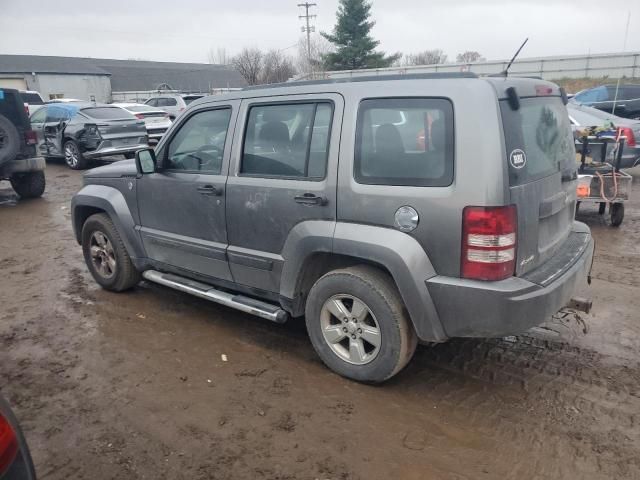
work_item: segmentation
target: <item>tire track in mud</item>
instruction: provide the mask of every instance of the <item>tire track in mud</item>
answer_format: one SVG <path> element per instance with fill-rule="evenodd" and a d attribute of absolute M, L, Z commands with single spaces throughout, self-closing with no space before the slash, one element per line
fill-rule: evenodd
<path fill-rule="evenodd" d="M 612 478 L 635 478 L 640 475 L 640 460 L 636 457 L 640 446 L 640 363 L 626 364 L 592 350 L 529 335 L 506 339 L 456 340 L 422 351 L 416 359 L 418 374 L 426 374 L 434 369 L 441 370 L 426 394 L 450 406 L 461 422 L 467 421 L 476 428 L 486 431 L 489 438 L 499 444 L 506 441 L 516 445 L 530 445 L 532 450 L 548 455 L 553 451 L 569 450 L 565 458 L 547 464 L 538 472 L 552 477 L 565 474 L 549 466 L 566 464 L 569 458 L 573 467 Z M 513 474 L 521 467 L 528 470 L 515 459 Z"/>

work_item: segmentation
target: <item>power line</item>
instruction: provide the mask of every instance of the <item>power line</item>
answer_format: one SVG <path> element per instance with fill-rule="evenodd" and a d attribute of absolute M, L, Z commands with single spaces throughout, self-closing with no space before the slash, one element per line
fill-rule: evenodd
<path fill-rule="evenodd" d="M 315 26 L 310 26 L 310 20 L 316 17 L 316 15 L 309 15 L 309 8 L 318 5 L 315 3 L 304 2 L 297 5 L 299 7 L 305 7 L 305 14 L 299 16 L 299 19 L 305 19 L 306 23 L 306 27 L 304 26 L 301 28 L 302 32 L 306 32 L 307 38 L 307 48 L 308 60 L 311 64 L 311 52 L 310 35 L 312 31 L 315 32 Z"/>

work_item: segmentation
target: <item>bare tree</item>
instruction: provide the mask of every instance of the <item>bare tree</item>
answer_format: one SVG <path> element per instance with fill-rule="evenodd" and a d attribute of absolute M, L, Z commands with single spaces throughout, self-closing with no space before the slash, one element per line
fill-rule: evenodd
<path fill-rule="evenodd" d="M 231 59 L 231 64 L 241 75 L 245 79 L 249 85 L 255 85 L 260 82 L 264 55 L 258 48 L 250 48 L 244 47 L 242 51 Z"/>
<path fill-rule="evenodd" d="M 228 65 L 231 63 L 231 59 L 227 53 L 226 49 L 223 47 L 219 47 L 215 50 L 210 48 L 207 55 L 208 63 L 213 64 Z"/>
<path fill-rule="evenodd" d="M 476 62 L 485 61 L 485 59 L 479 52 L 475 51 L 466 51 L 461 53 L 456 56 L 456 62 L 461 63 L 471 63 Z"/>
<path fill-rule="evenodd" d="M 403 57 L 401 62 L 403 66 L 429 65 L 446 63 L 447 59 L 447 56 L 442 49 L 434 49 L 430 50 L 427 50 L 413 54 L 408 54 Z"/>
<path fill-rule="evenodd" d="M 322 60 L 323 56 L 333 51 L 333 48 L 330 42 L 325 38 L 319 35 L 315 35 L 311 37 L 310 47 L 311 55 L 309 58 L 306 42 L 306 37 L 300 37 L 298 44 L 298 53 L 296 61 L 296 65 L 299 71 L 302 72 L 312 74 L 324 70 L 324 66 Z"/>
<path fill-rule="evenodd" d="M 292 60 L 289 56 L 284 55 L 280 50 L 269 50 L 263 57 L 262 64 L 262 68 L 259 76 L 261 83 L 278 83 L 286 81 L 297 73 Z"/>

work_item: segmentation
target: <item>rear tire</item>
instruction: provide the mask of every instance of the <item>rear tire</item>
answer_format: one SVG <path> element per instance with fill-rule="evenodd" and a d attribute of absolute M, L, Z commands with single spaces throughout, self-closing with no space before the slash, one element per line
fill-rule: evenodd
<path fill-rule="evenodd" d="M 91 215 L 82 226 L 82 246 L 85 262 L 94 279 L 104 288 L 111 291 L 120 292 L 131 288 L 140 282 L 140 274 L 132 263 L 123 241 L 115 226 L 108 215 L 104 213 Z"/>
<path fill-rule="evenodd" d="M 21 142 L 17 128 L 4 116 L 0 114 L 0 165 L 8 161 L 14 160 L 20 151 L 20 146 Z"/>
<path fill-rule="evenodd" d="M 46 184 L 44 171 L 36 171 L 34 172 L 22 173 L 14 174 L 10 180 L 13 189 L 20 197 L 25 199 L 30 198 L 36 198 L 42 196 L 45 190 Z"/>
<path fill-rule="evenodd" d="M 607 204 L 605 203 L 607 202 L 600 202 L 599 205 L 598 213 L 601 215 L 602 215 L 605 213 Z"/>
<path fill-rule="evenodd" d="M 413 356 L 417 343 L 417 338 L 399 293 L 391 277 L 378 269 L 363 265 L 329 272 L 318 280 L 310 290 L 306 306 L 306 324 L 309 336 L 316 352 L 327 366 L 340 375 L 360 382 L 377 383 L 387 380 L 402 370 Z"/>
<path fill-rule="evenodd" d="M 80 148 L 76 142 L 72 140 L 68 140 L 64 142 L 63 149 L 63 153 L 65 162 L 71 169 L 78 170 L 87 169 L 87 161 L 84 157 Z"/>

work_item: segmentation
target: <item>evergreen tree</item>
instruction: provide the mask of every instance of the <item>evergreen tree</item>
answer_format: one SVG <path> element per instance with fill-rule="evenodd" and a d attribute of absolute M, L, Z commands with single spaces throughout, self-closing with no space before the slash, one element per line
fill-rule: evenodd
<path fill-rule="evenodd" d="M 335 52 L 325 54 L 322 58 L 326 68 L 330 70 L 346 70 L 388 67 L 399 58 L 400 54 L 386 56 L 384 52 L 376 52 L 375 48 L 380 44 L 370 36 L 370 31 L 375 22 L 369 20 L 371 4 L 364 0 L 340 0 L 340 4 L 336 15 L 337 21 L 332 34 L 320 33 L 335 46 Z"/>

